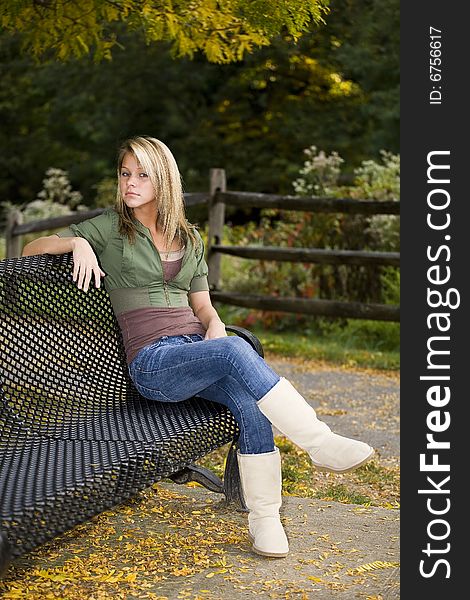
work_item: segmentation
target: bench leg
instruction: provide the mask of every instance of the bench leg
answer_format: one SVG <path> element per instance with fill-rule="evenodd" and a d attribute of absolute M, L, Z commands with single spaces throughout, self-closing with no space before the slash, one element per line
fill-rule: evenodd
<path fill-rule="evenodd" d="M 248 512 L 248 509 L 245 503 L 242 490 L 237 457 L 238 442 L 234 441 L 231 446 L 228 453 L 224 475 L 224 479 L 223 484 L 226 504 L 235 504 L 238 511 Z"/>
<path fill-rule="evenodd" d="M 178 484 L 185 484 L 193 481 L 198 483 L 210 490 L 217 493 L 224 493 L 224 485 L 221 479 L 211 471 L 208 469 L 195 464 L 191 464 L 185 468 L 169 476 L 171 480 Z"/>
<path fill-rule="evenodd" d="M 193 464 L 169 476 L 171 480 L 178 484 L 185 484 L 193 481 L 216 493 L 223 493 L 225 496 L 225 505 L 235 505 L 236 509 L 245 512 L 248 510 L 244 501 L 239 473 L 237 457 L 237 442 L 233 442 L 229 450 L 226 462 L 223 481 L 209 469 Z"/>
<path fill-rule="evenodd" d="M 11 558 L 10 545 L 6 536 L 3 532 L 0 531 L 0 577 L 5 573 L 9 565 Z"/>

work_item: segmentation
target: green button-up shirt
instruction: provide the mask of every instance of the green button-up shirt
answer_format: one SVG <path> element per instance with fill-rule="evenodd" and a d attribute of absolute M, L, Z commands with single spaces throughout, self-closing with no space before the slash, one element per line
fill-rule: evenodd
<path fill-rule="evenodd" d="M 58 232 L 59 237 L 79 236 L 88 240 L 98 258 L 102 269 L 107 274 L 104 278 L 104 285 L 109 294 L 116 315 L 129 310 L 151 307 L 182 307 L 189 306 L 188 293 L 209 290 L 207 276 L 208 270 L 204 255 L 204 246 L 199 233 L 194 231 L 199 241 L 199 247 L 195 249 L 190 239 L 186 240 L 186 247 L 180 271 L 172 280 L 164 281 L 162 261 L 148 228 L 136 221 L 137 231 L 134 244 L 130 244 L 127 238 L 119 234 L 119 219 L 115 209 L 106 209 L 101 215 L 71 226 Z"/>

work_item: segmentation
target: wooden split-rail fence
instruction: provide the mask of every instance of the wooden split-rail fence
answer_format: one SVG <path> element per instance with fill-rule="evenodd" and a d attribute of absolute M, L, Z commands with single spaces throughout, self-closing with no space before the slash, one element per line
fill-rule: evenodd
<path fill-rule="evenodd" d="M 247 192 L 227 191 L 225 169 L 210 169 L 210 191 L 198 193 L 185 193 L 186 207 L 206 205 L 208 209 L 208 233 L 207 256 L 209 268 L 209 283 L 213 301 L 243 307 L 263 310 L 347 318 L 367 319 L 385 321 L 399 321 L 399 305 L 315 299 L 273 297 L 224 291 L 219 288 L 222 254 L 249 259 L 339 265 L 375 265 L 400 267 L 400 255 L 396 252 L 379 252 L 348 250 L 335 250 L 316 248 L 289 248 L 258 246 L 228 246 L 223 244 L 223 229 L 225 221 L 225 205 L 243 208 L 273 209 L 369 215 L 382 214 L 398 215 L 400 207 L 399 201 L 382 201 L 290 196 Z M 21 211 L 15 210 L 10 213 L 6 230 L 6 257 L 21 256 L 23 235 L 67 226 L 100 214 L 105 209 L 96 209 L 34 222 L 23 223 Z"/>

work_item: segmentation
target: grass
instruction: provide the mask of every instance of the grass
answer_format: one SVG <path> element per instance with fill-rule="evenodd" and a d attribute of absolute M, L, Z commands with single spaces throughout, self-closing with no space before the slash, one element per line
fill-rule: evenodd
<path fill-rule="evenodd" d="M 345 343 L 340 339 L 312 338 L 299 332 L 283 333 L 272 333 L 264 330 L 256 329 L 252 332 L 258 336 L 263 345 L 265 351 L 284 356 L 303 358 L 309 360 L 319 360 L 352 367 L 363 367 L 388 370 L 395 370 L 399 368 L 399 352 L 384 351 L 358 346 L 353 342 Z"/>
<path fill-rule="evenodd" d="M 313 468 L 307 453 L 303 451 L 286 438 L 282 436 L 277 436 L 275 442 L 281 453 L 282 461 L 283 495 L 307 497 L 350 504 L 357 504 L 367 506 L 378 506 L 386 508 L 399 508 L 400 474 L 398 464 L 382 463 L 379 459 L 375 459 L 351 473 L 344 474 L 322 473 Z M 228 450 L 228 445 L 212 452 L 201 459 L 200 464 L 212 470 L 221 477 L 223 476 L 224 460 Z"/>
<path fill-rule="evenodd" d="M 276 355 L 328 362 L 342 366 L 388 370 L 398 370 L 400 365 L 399 338 L 399 323 L 353 320 L 348 320 L 345 324 L 318 322 L 312 318 L 301 326 L 293 326 L 284 325 L 282 330 L 278 323 L 268 329 L 255 320 L 250 324 L 254 313 L 245 309 L 240 309 L 223 305 L 216 306 L 224 322 L 243 326 L 253 332 L 260 340 L 265 351 Z"/>
<path fill-rule="evenodd" d="M 329 501 L 334 501 L 342 503 L 364 505 L 370 506 L 373 500 L 368 496 L 363 495 L 359 493 L 356 493 L 343 484 L 327 486 L 316 493 L 315 498 L 322 499 Z"/>

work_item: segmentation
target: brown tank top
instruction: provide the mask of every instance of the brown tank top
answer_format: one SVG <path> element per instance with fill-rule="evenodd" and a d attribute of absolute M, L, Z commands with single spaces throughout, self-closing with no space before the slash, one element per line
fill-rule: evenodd
<path fill-rule="evenodd" d="M 127 361 L 129 365 L 141 349 L 164 336 L 199 334 L 204 336 L 206 331 L 200 320 L 194 314 L 191 307 L 162 308 L 158 307 L 145 307 L 147 308 L 135 309 L 121 313 L 116 317 L 122 332 Z M 162 261 L 164 280 L 169 281 L 179 273 L 185 248 L 181 250 L 162 254 Z"/>

